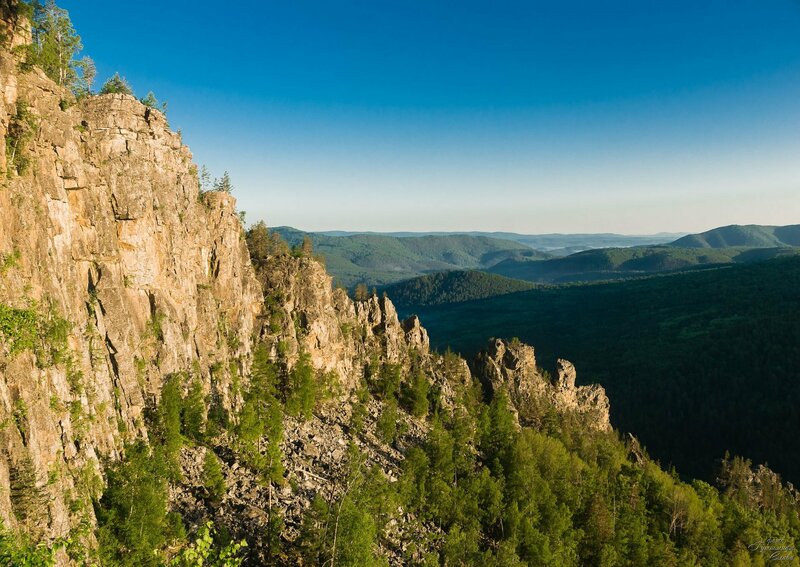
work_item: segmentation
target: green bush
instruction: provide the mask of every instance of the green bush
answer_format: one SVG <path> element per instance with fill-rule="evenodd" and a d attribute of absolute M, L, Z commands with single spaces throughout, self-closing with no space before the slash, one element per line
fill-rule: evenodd
<path fill-rule="evenodd" d="M 101 558 L 105 564 L 129 566 L 159 566 L 162 562 L 162 551 L 168 543 L 184 538 L 183 528 L 178 516 L 168 513 L 168 481 L 171 465 L 166 461 L 161 447 L 151 448 L 146 442 L 139 440 L 125 447 L 125 458 L 107 469 L 107 488 L 95 508 L 99 526 L 98 537 Z"/>
<path fill-rule="evenodd" d="M 215 530 L 212 522 L 207 522 L 199 530 L 194 541 L 169 562 L 169 567 L 239 567 L 244 560 L 241 556 L 243 549 L 247 544 L 244 540 L 221 545 L 214 541 Z"/>
<path fill-rule="evenodd" d="M 39 119 L 30 109 L 28 103 L 20 99 L 16 105 L 16 113 L 9 119 L 5 140 L 7 165 L 6 170 L 7 177 L 11 177 L 13 173 L 24 174 L 30 166 L 30 157 L 28 153 L 28 146 L 33 139 L 39 124 Z"/>
<path fill-rule="evenodd" d="M 56 563 L 56 554 L 59 549 L 65 546 L 61 539 L 51 544 L 43 542 L 37 544 L 32 542 L 25 535 L 10 533 L 0 521 L 0 565 L 18 567 L 53 567 Z"/>

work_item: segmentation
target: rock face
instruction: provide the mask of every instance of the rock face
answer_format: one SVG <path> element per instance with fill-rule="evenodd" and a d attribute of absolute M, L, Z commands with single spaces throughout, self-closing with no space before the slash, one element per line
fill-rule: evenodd
<path fill-rule="evenodd" d="M 16 348 L 8 333 L 0 335 L 0 422 L 13 424 L 0 430 L 0 484 L 8 487 L 20 468 L 32 464 L 37 484 L 49 506 L 30 522 L 56 535 L 65 534 L 78 518 L 67 513 L 64 495 L 84 489 L 74 482 L 87 467 L 95 469 L 98 455 L 115 456 L 126 438 L 145 433 L 141 413 L 158 395 L 164 375 L 190 370 L 227 404 L 231 376 L 246 371 L 263 295 L 249 260 L 233 198 L 226 194 L 209 194 L 200 199 L 196 170 L 189 150 L 169 128 L 164 115 L 125 95 L 91 96 L 79 102 L 36 69 L 22 73 L 14 56 L 4 47 L 0 51 L 0 132 L 13 142 L 0 145 L 0 314 L 7 318 L 26 313 L 34 318 L 35 348 Z M 14 505 L 7 490 L 0 493 L 0 517 L 7 526 L 15 526 Z M 29 116 L 30 137 L 17 140 L 12 135 L 23 109 Z M 14 146 L 14 158 L 5 150 Z"/>
<path fill-rule="evenodd" d="M 412 353 L 425 357 L 430 352 L 427 333 L 415 316 L 401 323 L 389 298 L 373 296 L 363 301 L 352 301 L 343 289 L 333 289 L 332 278 L 321 263 L 310 258 L 300 258 L 284 255 L 271 258 L 266 265 L 262 275 L 268 311 L 261 339 L 272 345 L 272 357 L 286 356 L 291 363 L 301 351 L 308 352 L 315 368 L 335 374 L 346 393 L 359 385 L 364 365 L 377 356 L 379 361 L 408 367 Z"/>
<path fill-rule="evenodd" d="M 225 445 L 214 449 L 231 457 L 224 464 L 226 475 L 235 481 L 224 498 L 232 514 L 246 506 L 250 513 L 227 523 L 259 532 L 265 519 L 253 503 L 275 497 L 286 506 L 287 538 L 322 482 L 338 474 L 345 448 L 351 440 L 392 479 L 398 475 L 403 452 L 378 440 L 372 431 L 381 409 L 374 400 L 365 410 L 366 434 L 349 434 L 356 392 L 369 369 L 385 363 L 426 375 L 436 388 L 442 408 L 454 409 L 480 378 L 493 392 L 506 391 L 523 422 L 534 422 L 543 403 L 583 416 L 591 427 L 608 430 L 608 402 L 601 387 L 576 387 L 573 365 L 560 360 L 557 381 L 553 384 L 538 371 L 532 347 L 495 340 L 477 360 L 474 374 L 461 357 L 431 353 L 427 333 L 415 316 L 401 322 L 387 296 L 352 301 L 343 290 L 334 288 L 323 265 L 312 258 L 282 254 L 268 258 L 257 276 L 253 270 L 233 197 L 220 193 L 200 194 L 191 152 L 169 128 L 164 115 L 125 95 L 92 96 L 79 101 L 35 69 L 24 72 L 8 47 L 28 42 L 31 34 L 14 20 L 8 0 L 0 1 L 0 131 L 7 143 L 0 145 L 0 487 L 0 519 L 8 528 L 19 528 L 50 538 L 66 535 L 84 521 L 94 522 L 90 500 L 101 489 L 101 461 L 117 458 L 126 441 L 147 435 L 144 415 L 157 401 L 165 378 L 178 372 L 199 379 L 209 399 L 230 410 L 240 402 L 233 384 L 247 379 L 255 344 L 265 343 L 273 358 L 290 367 L 306 352 L 315 368 L 338 386 L 339 397 L 306 424 L 288 421 L 283 447 L 287 460 L 287 478 L 297 480 L 301 490 L 275 495 L 240 468 Z M 204 448 L 189 448 L 183 457 L 190 488 L 175 492 L 172 503 L 189 521 L 201 512 L 195 493 Z M 424 419 L 405 414 L 399 419 L 407 437 L 420 442 L 429 426 Z"/>
<path fill-rule="evenodd" d="M 603 431 L 611 429 L 609 417 L 609 401 L 602 387 L 597 385 L 575 386 L 576 372 L 574 366 L 568 361 L 559 359 L 557 363 L 557 377 L 554 382 L 538 368 L 533 348 L 517 341 L 508 342 L 496 338 L 475 360 L 476 373 L 484 380 L 493 394 L 505 393 L 518 413 L 521 424 L 535 425 L 539 423 L 544 408 L 553 408 L 560 413 L 574 413 L 579 415 L 587 427 Z"/>

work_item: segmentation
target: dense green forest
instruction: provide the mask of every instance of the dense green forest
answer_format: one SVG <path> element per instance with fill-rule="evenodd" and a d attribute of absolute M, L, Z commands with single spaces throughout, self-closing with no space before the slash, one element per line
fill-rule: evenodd
<path fill-rule="evenodd" d="M 721 463 L 717 487 L 702 481 L 685 482 L 651 462 L 635 440 L 623 442 L 614 432 L 589 432 L 576 418 L 559 417 L 543 407 L 538 428 L 518 428 L 505 395 L 484 400 L 479 383 L 462 387 L 457 408 L 448 412 L 437 406 L 423 374 L 401 375 L 395 366 L 379 364 L 366 368 L 358 405 L 377 399 L 384 410 L 376 427 L 382 443 L 403 449 L 402 475 L 393 482 L 351 442 L 346 453 L 343 492 L 321 490 L 305 513 L 298 538 L 289 541 L 281 537 L 282 511 L 277 505 L 266 510 L 271 523 L 259 542 L 236 539 L 225 527 L 206 523 L 193 538 L 188 538 L 182 516 L 168 507 L 170 487 L 182 483 L 179 455 L 185 446 L 207 446 L 201 494 L 212 511 L 227 488 L 219 462 L 236 463 L 257 473 L 263 484 L 278 489 L 293 482 L 282 464 L 283 421 L 288 418 L 311 419 L 324 408 L 326 394 L 313 387 L 313 370 L 304 363 L 288 374 L 258 350 L 242 406 L 235 416 L 207 411 L 208 403 L 186 374 L 165 382 L 159 404 L 149 412 L 150 440 L 128 444 L 124 458 L 108 469 L 105 488 L 81 496 L 92 499 L 99 522 L 97 551 L 68 538 L 49 548 L 0 532 L 0 560 L 11 565 L 50 565 L 55 551 L 63 548 L 73 560 L 91 564 L 137 566 L 237 566 L 242 564 L 374 566 L 389 565 L 381 550 L 395 544 L 386 533 L 402 516 L 416 535 L 402 547 L 404 564 L 497 566 L 660 565 L 744 566 L 768 564 L 768 558 L 783 557 L 782 564 L 798 566 L 795 550 L 800 543 L 800 520 L 796 498 L 768 469 L 752 469 L 749 461 L 732 457 Z M 406 412 L 426 421 L 429 428 L 423 439 L 410 439 L 393 427 Z M 350 427 L 355 436 L 364 429 L 364 412 L 354 411 Z M 457 359 L 448 353 L 444 366 L 458 369 Z M 251 554 L 256 546 L 266 549 L 267 559 Z"/>
<path fill-rule="evenodd" d="M 432 272 L 465 269 L 485 269 L 507 258 L 541 259 L 548 258 L 547 254 L 533 250 L 527 246 L 513 241 L 476 236 L 460 235 L 433 235 L 417 237 L 397 237 L 373 234 L 336 237 L 304 232 L 286 227 L 272 229 L 291 246 L 300 245 L 307 236 L 310 240 L 314 249 L 325 261 L 327 269 L 339 284 L 351 288 L 361 282 L 371 287 L 385 285 Z"/>
<path fill-rule="evenodd" d="M 536 285 L 520 280 L 515 280 L 484 272 L 474 271 L 451 271 L 432 274 L 386 286 L 380 290 L 387 293 L 398 308 L 405 306 L 424 306 L 467 301 L 533 289 Z"/>
<path fill-rule="evenodd" d="M 662 272 L 686 270 L 726 264 L 751 262 L 800 253 L 800 248 L 790 247 L 756 248 L 743 247 L 731 248 L 681 248 L 669 245 L 644 247 L 610 248 L 583 251 L 565 257 L 536 262 L 513 258 L 502 261 L 489 268 L 490 272 L 512 278 L 542 283 L 564 283 L 622 279 Z"/>
<path fill-rule="evenodd" d="M 788 258 L 699 272 L 614 283 L 546 288 L 473 302 L 416 309 L 423 319 L 435 346 L 470 353 L 481 347 L 488 336 L 518 337 L 536 347 L 541 362 L 551 366 L 558 355 L 573 361 L 578 369 L 580 382 L 600 382 L 606 389 L 612 404 L 612 421 L 620 430 L 635 432 L 662 463 L 675 465 L 680 472 L 704 479 L 713 479 L 715 462 L 728 450 L 768 464 L 794 482 L 800 481 L 800 447 L 795 433 L 800 427 L 800 388 L 795 371 L 800 365 L 800 258 Z"/>

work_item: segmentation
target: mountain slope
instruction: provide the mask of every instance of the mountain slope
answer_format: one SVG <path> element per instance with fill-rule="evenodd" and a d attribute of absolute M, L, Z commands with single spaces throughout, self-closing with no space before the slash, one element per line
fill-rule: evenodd
<path fill-rule="evenodd" d="M 657 458 L 695 476 L 713 478 L 714 458 L 726 449 L 765 461 L 793 481 L 800 481 L 800 446 L 794 433 L 800 426 L 795 408 L 800 401 L 800 386 L 795 376 L 800 364 L 800 299 L 795 291 L 800 285 L 800 258 L 792 258 L 626 282 L 542 289 L 473 302 L 416 309 L 430 331 L 433 346 L 442 349 L 448 346 L 465 353 L 477 350 L 488 336 L 517 337 L 538 346 L 540 357 L 550 365 L 557 356 L 565 355 L 580 366 L 584 379 L 604 385 L 612 402 L 614 426 L 637 433 Z"/>
<path fill-rule="evenodd" d="M 423 276 L 384 287 L 380 291 L 386 292 L 399 309 L 412 309 L 418 306 L 426 306 L 467 301 L 533 289 L 534 285 L 528 282 L 508 278 L 484 272 L 472 271 L 450 271 Z"/>
<path fill-rule="evenodd" d="M 298 246 L 306 235 L 311 239 L 315 252 L 324 257 L 327 266 L 333 276 L 344 286 L 351 287 L 358 283 L 366 283 L 369 287 L 387 284 L 432 272 L 461 269 L 476 269 L 487 268 L 507 258 L 524 258 L 531 259 L 546 258 L 547 255 L 515 242 L 478 236 L 456 235 L 409 237 L 396 237 L 379 235 L 327 236 L 319 234 L 307 233 L 286 227 L 272 229 L 279 234 L 291 245 Z"/>
<path fill-rule="evenodd" d="M 656 246 L 650 247 L 614 248 L 589 250 L 564 257 L 535 262 L 515 259 L 503 260 L 487 270 L 507 277 L 542 283 L 562 283 L 622 279 L 657 273 L 708 267 L 733 263 L 759 261 L 782 256 L 800 254 L 800 248 L 702 248 L 680 248 L 673 246 Z"/>
<path fill-rule="evenodd" d="M 736 247 L 759 248 L 792 247 L 800 246 L 800 225 L 776 226 L 750 225 L 732 225 L 713 229 L 702 233 L 689 235 L 675 241 L 670 245 L 683 248 L 727 248 Z"/>
<path fill-rule="evenodd" d="M 718 487 L 682 481 L 659 467 L 632 436 L 624 440 L 610 428 L 608 400 L 601 386 L 576 384 L 576 370 L 569 361 L 557 359 L 552 375 L 539 368 L 533 348 L 518 341 L 491 340 L 470 366 L 455 354 L 430 352 L 426 331 L 415 316 L 401 321 L 388 297 L 352 301 L 305 249 L 291 254 L 260 225 L 244 232 L 229 194 L 201 193 L 191 155 L 160 115 L 128 95 L 87 96 L 78 101 L 7 47 L 30 41 L 24 7 L 13 0 L 0 0 L 0 125 L 3 184 L 0 190 L 0 485 L 0 561 L 3 565 L 236 566 L 562 565 L 575 567 L 612 561 L 625 565 L 701 565 L 764 564 L 768 551 L 757 542 L 800 541 L 799 495 L 772 471 L 739 458 L 725 459 Z"/>

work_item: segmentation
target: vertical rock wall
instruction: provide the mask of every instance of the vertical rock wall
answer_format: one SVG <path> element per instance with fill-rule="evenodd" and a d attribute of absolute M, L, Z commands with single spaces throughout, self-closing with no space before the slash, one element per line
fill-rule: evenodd
<path fill-rule="evenodd" d="M 66 510 L 69 499 L 85 487 L 79 484 L 96 471 L 98 456 L 116 456 L 125 440 L 144 433 L 143 410 L 157 398 L 164 376 L 187 371 L 201 378 L 206 388 L 227 403 L 232 375 L 245 372 L 263 295 L 251 267 L 233 197 L 213 192 L 201 199 L 191 153 L 160 112 L 147 108 L 130 95 L 91 96 L 79 102 L 36 69 L 22 73 L 19 60 L 8 47 L 21 41 L 15 28 L 4 22 L 5 47 L 0 48 L 0 133 L 6 141 L 23 109 L 32 135 L 17 147 L 14 161 L 3 143 L 0 153 L 0 330 L 3 316 L 17 332 L 24 331 L 13 317 L 31 320 L 32 343 L 24 348 L 7 333 L 0 333 L 0 485 L 12 489 L 0 491 L 0 518 L 10 527 L 23 518 L 29 530 L 64 535 L 79 518 Z M 21 481 L 29 484 L 31 464 L 35 479 L 34 496 L 45 504 L 36 513 L 24 514 L 18 502 Z"/>

